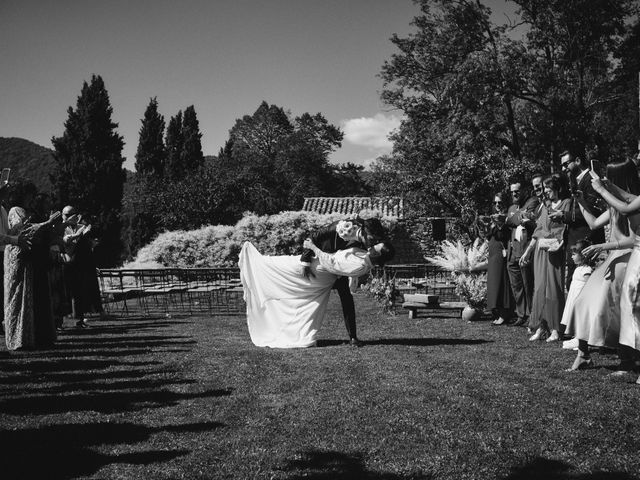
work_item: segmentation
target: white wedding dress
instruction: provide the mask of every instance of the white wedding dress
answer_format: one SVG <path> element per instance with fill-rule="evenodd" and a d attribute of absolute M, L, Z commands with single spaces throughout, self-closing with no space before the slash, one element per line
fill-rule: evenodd
<path fill-rule="evenodd" d="M 339 276 L 349 276 L 356 277 L 367 273 L 372 267 L 367 252 L 361 249 L 351 248 L 331 254 L 322 252 L 313 261 L 311 267 L 315 277 L 305 278 L 301 272 L 300 256 L 262 256 L 250 242 L 245 242 L 239 256 L 240 277 L 244 288 L 244 298 L 247 308 L 247 320 L 249 332 L 252 342 L 258 347 L 288 348 L 309 347 L 315 345 L 317 334 L 324 318 L 331 288 Z"/>

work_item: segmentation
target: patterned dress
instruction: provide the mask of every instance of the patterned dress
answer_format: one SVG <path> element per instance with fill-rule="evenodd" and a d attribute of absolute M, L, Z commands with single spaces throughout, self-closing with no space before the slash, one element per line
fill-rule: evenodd
<path fill-rule="evenodd" d="M 4 259 L 4 318 L 6 346 L 9 350 L 28 349 L 51 346 L 55 340 L 56 334 L 51 309 L 48 276 L 48 246 L 34 238 L 33 246 L 30 251 L 26 251 L 15 245 L 6 245 Z M 16 235 L 23 230 L 26 213 L 21 207 L 15 207 L 10 210 L 8 217 L 10 231 L 10 235 Z"/>

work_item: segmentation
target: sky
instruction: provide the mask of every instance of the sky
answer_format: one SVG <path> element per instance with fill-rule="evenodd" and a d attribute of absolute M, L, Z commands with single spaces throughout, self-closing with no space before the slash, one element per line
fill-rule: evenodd
<path fill-rule="evenodd" d="M 382 80 L 378 76 L 384 63 L 396 50 L 389 38 L 395 33 L 402 37 L 414 30 L 410 24 L 420 9 L 410 0 L 77 0 L 0 0 L 0 137 L 21 137 L 52 149 L 51 137 L 62 135 L 69 106 L 75 107 L 83 83 L 94 74 L 102 76 L 110 97 L 118 133 L 124 138 L 125 167 L 133 171 L 141 121 L 150 98 L 155 96 L 166 122 L 179 111 L 193 104 L 199 119 L 204 155 L 215 155 L 224 144 L 236 119 L 252 114 L 263 100 L 283 108 L 295 116 L 320 113 L 346 133 L 341 148 L 330 157 L 331 162 L 369 165 L 371 161 L 392 149 L 387 136 L 401 122 L 401 112 L 381 103 Z M 502 14 L 504 0 L 490 0 L 495 15 Z"/>

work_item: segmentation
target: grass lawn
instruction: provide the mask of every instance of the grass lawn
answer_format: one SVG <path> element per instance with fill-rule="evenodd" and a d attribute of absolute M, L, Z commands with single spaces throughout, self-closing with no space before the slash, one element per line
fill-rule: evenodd
<path fill-rule="evenodd" d="M 640 385 L 613 382 L 606 377 L 617 361 L 614 354 L 592 356 L 598 368 L 582 372 L 565 372 L 575 355 L 556 344 L 528 343 L 524 328 L 492 326 L 488 321 L 464 323 L 459 318 L 419 318 L 411 321 L 403 311 L 397 316 L 382 315 L 366 296 L 356 296 L 359 336 L 368 344 L 362 349 L 345 345 L 346 337 L 337 296 L 334 292 L 318 348 L 291 350 L 260 349 L 250 344 L 244 316 L 97 321 L 90 330 L 65 330 L 54 350 L 13 353 L 0 349 L 0 451 L 2 479 L 61 478 L 122 479 L 361 479 L 632 479 L 640 472 Z"/>

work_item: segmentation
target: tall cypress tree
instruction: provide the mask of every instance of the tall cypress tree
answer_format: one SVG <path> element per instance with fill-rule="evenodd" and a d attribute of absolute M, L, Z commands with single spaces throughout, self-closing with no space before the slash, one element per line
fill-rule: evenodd
<path fill-rule="evenodd" d="M 65 123 L 65 131 L 61 137 L 53 137 L 52 141 L 55 151 L 54 155 L 57 165 L 52 180 L 59 202 L 76 206 L 80 212 L 85 212 L 93 218 L 93 231 L 99 238 L 100 242 L 95 251 L 98 266 L 114 266 L 119 262 L 121 251 L 120 233 L 121 225 L 119 220 L 125 176 L 122 166 L 124 159 L 122 155 L 123 139 L 115 130 L 118 125 L 111 120 L 113 110 L 103 80 L 100 76 L 92 75 L 90 83 L 84 82 L 75 109 L 68 107 L 68 118 Z"/>
<path fill-rule="evenodd" d="M 135 167 L 138 174 L 146 175 L 150 174 L 158 177 L 162 177 L 164 163 L 166 158 L 166 151 L 163 138 L 165 127 L 164 117 L 158 111 L 158 105 L 156 97 L 150 99 L 142 121 L 142 125 L 139 132 L 139 141 L 137 150 Z"/>
<path fill-rule="evenodd" d="M 182 177 L 184 173 L 184 169 L 182 165 L 181 158 L 184 144 L 183 129 L 182 131 L 183 120 L 182 111 L 179 111 L 176 115 L 171 118 L 167 127 L 165 144 L 166 146 L 167 154 L 164 171 L 164 176 L 173 179 L 178 179 Z"/>
<path fill-rule="evenodd" d="M 181 157 L 182 165 L 185 172 L 190 172 L 195 170 L 202 166 L 204 162 L 204 158 L 202 150 L 201 139 L 202 135 L 199 129 L 199 124 L 193 104 L 185 109 L 183 118 L 182 131 L 184 142 Z"/>

